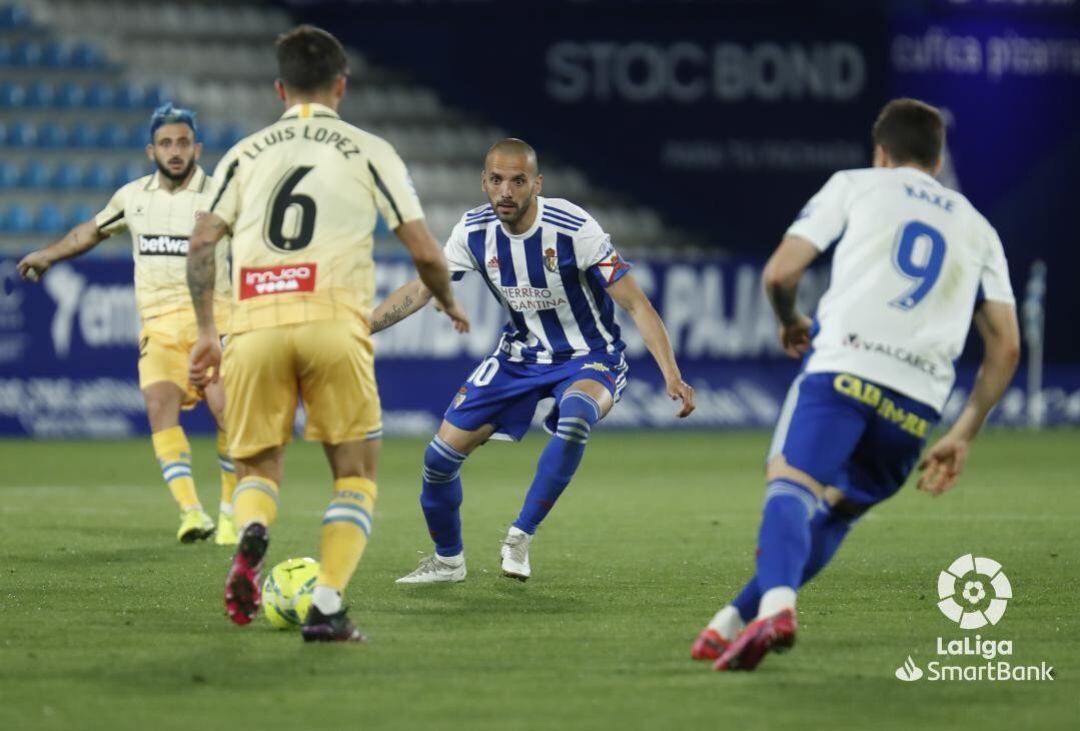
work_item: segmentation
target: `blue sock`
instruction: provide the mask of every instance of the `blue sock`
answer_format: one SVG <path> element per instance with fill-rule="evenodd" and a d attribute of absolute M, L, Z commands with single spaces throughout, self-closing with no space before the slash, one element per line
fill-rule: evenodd
<path fill-rule="evenodd" d="M 467 456 L 450 447 L 446 442 L 436 435 L 425 450 L 422 489 L 420 501 L 430 534 L 436 545 L 436 554 L 443 556 L 454 556 L 460 554 L 463 549 L 459 508 L 462 502 L 462 485 L 459 475 L 460 468 Z"/>
<path fill-rule="evenodd" d="M 534 534 L 572 478 L 581 461 L 592 426 L 600 419 L 601 411 L 595 400 L 583 393 L 575 391 L 564 395 L 559 404 L 559 416 L 556 432 L 540 456 L 536 476 L 527 494 L 519 516 L 513 525 L 528 534 Z"/>
<path fill-rule="evenodd" d="M 794 589 L 800 586 L 804 569 L 811 553 L 811 537 L 810 522 L 816 511 L 817 505 L 816 496 L 806 487 L 787 478 L 770 481 L 767 488 L 762 521 L 759 532 L 757 559 L 757 584 L 762 594 L 776 587 L 790 587 Z"/>
<path fill-rule="evenodd" d="M 811 550 L 803 570 L 800 586 L 804 585 L 817 575 L 832 558 L 850 530 L 852 523 L 848 517 L 835 515 L 825 504 L 819 506 L 810 524 L 811 540 Z M 745 623 L 757 617 L 759 603 L 763 592 L 759 589 L 756 574 L 749 581 L 732 602 Z"/>

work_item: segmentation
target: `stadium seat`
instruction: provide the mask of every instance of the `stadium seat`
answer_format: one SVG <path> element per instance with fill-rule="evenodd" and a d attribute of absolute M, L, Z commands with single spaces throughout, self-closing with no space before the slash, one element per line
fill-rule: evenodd
<path fill-rule="evenodd" d="M 40 206 L 34 219 L 34 230 L 41 233 L 52 234 L 60 234 L 64 231 L 65 218 L 59 207 L 54 204 L 46 203 Z"/>
<path fill-rule="evenodd" d="M 27 27 L 31 25 L 31 18 L 29 14 L 21 5 L 15 4 L 6 4 L 0 7 L 0 29 L 15 29 Z"/>
<path fill-rule="evenodd" d="M 132 163 L 126 163 L 117 167 L 113 177 L 113 187 L 118 189 L 128 183 L 145 175 L 143 166 Z"/>
<path fill-rule="evenodd" d="M 97 137 L 97 142 L 99 146 L 109 149 L 121 149 L 127 146 L 128 142 L 128 134 L 124 127 L 115 123 L 106 123 L 100 127 Z"/>
<path fill-rule="evenodd" d="M 35 143 L 37 147 L 45 149 L 56 149 L 64 147 L 67 141 L 67 133 L 64 127 L 58 123 L 54 122 L 46 122 L 38 126 L 36 136 Z"/>
<path fill-rule="evenodd" d="M 93 218 L 97 212 L 93 207 L 85 203 L 80 203 L 70 208 L 67 213 L 65 225 L 66 230 L 72 228 Z"/>
<path fill-rule="evenodd" d="M 140 107 L 143 101 L 144 95 L 142 90 L 138 85 L 128 82 L 119 84 L 113 99 L 113 105 L 118 108 L 125 109 L 135 109 Z"/>
<path fill-rule="evenodd" d="M 12 147 L 28 147 L 33 144 L 35 129 L 33 125 L 24 121 L 16 121 L 7 125 L 5 133 L 5 144 Z"/>
<path fill-rule="evenodd" d="M 106 60 L 98 50 L 90 44 L 86 43 L 79 43 L 72 50 L 69 60 L 69 65 L 74 68 L 88 69 L 103 68 L 107 66 Z"/>
<path fill-rule="evenodd" d="M 146 145 L 149 141 L 148 127 L 145 123 L 139 122 L 131 125 L 127 133 L 127 146 L 133 148 L 140 148 Z"/>
<path fill-rule="evenodd" d="M 97 130 L 91 125 L 87 123 L 78 123 L 69 131 L 68 143 L 69 147 L 84 149 L 92 149 L 96 147 L 97 143 Z"/>
<path fill-rule="evenodd" d="M 15 234 L 26 233 L 32 230 L 34 222 L 31 212 L 24 206 L 18 203 L 14 203 L 9 205 L 0 218 L 0 225 L 6 232 Z"/>
<path fill-rule="evenodd" d="M 0 189 L 10 189 L 18 186 L 19 172 L 18 168 L 13 164 L 7 161 L 0 160 Z"/>
<path fill-rule="evenodd" d="M 0 42 L 0 66 L 7 66 L 11 65 L 13 52 L 12 45 L 6 41 L 4 42 Z"/>
<path fill-rule="evenodd" d="M 44 163 L 36 160 L 30 160 L 24 165 L 19 182 L 21 187 L 33 189 L 43 189 L 47 187 L 49 182 L 50 174 L 49 170 Z"/>
<path fill-rule="evenodd" d="M 98 81 L 90 85 L 86 92 L 84 100 L 84 105 L 92 108 L 106 108 L 112 106 L 114 94 L 113 89 L 110 85 L 100 81 Z"/>
<path fill-rule="evenodd" d="M 65 190 L 69 190 L 81 188 L 83 183 L 83 175 L 81 170 L 75 163 L 65 162 L 57 166 L 53 173 L 50 183 L 53 189 Z"/>
<path fill-rule="evenodd" d="M 22 107 L 25 103 L 25 88 L 20 84 L 9 81 L 0 82 L 0 109 L 13 109 Z"/>
<path fill-rule="evenodd" d="M 43 80 L 39 80 L 29 85 L 26 91 L 26 98 L 25 103 L 27 107 L 43 108 L 51 105 L 53 97 L 53 88 L 51 84 Z"/>
<path fill-rule="evenodd" d="M 112 188 L 113 177 L 109 169 L 100 163 L 93 163 L 86 167 L 82 184 L 83 187 L 88 189 L 105 190 Z"/>
<path fill-rule="evenodd" d="M 42 48 L 39 60 L 39 65 L 48 68 L 62 68 L 67 65 L 69 57 L 69 50 L 66 45 L 56 40 L 52 40 L 45 43 Z"/>
<path fill-rule="evenodd" d="M 83 87 L 78 83 L 67 81 L 57 88 L 53 97 L 53 105 L 59 108 L 70 109 L 78 108 L 82 104 L 84 96 Z"/>
<path fill-rule="evenodd" d="M 170 100 L 168 90 L 163 84 L 152 84 L 145 89 L 145 93 L 142 101 L 145 106 L 151 108 L 155 108 Z"/>
<path fill-rule="evenodd" d="M 24 40 L 16 44 L 13 49 L 11 62 L 13 66 L 28 67 L 37 66 L 40 58 L 41 50 L 39 45 L 33 42 Z"/>

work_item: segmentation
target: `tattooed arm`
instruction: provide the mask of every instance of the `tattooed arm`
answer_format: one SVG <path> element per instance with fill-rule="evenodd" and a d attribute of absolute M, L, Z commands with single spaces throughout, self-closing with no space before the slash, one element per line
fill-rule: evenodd
<path fill-rule="evenodd" d="M 199 217 L 189 242 L 187 261 L 187 278 L 198 325 L 198 339 L 191 352 L 189 376 L 192 384 L 200 388 L 211 382 L 217 382 L 220 369 L 221 347 L 214 316 L 214 301 L 216 274 L 215 248 L 217 243 L 227 232 L 227 227 L 222 219 L 210 212 Z"/>
<path fill-rule="evenodd" d="M 433 295 L 421 280 L 417 279 L 404 285 L 389 295 L 374 311 L 371 320 L 371 330 L 373 334 L 391 326 L 410 316 L 421 309 L 432 299 Z"/>

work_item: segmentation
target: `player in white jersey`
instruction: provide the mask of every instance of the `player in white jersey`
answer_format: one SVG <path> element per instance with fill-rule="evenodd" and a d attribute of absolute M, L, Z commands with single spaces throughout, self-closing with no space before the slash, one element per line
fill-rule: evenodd
<path fill-rule="evenodd" d="M 203 392 L 188 388 L 187 360 L 196 336 L 195 316 L 186 284 L 186 259 L 188 239 L 197 212 L 208 207 L 211 194 L 210 180 L 198 164 L 202 146 L 198 141 L 195 117 L 193 112 L 166 104 L 153 112 L 146 155 L 157 167 L 157 172 L 130 182 L 119 189 L 96 217 L 77 226 L 54 244 L 26 256 L 18 265 L 23 276 L 35 280 L 56 262 L 83 254 L 111 236 L 128 231 L 132 239 L 136 304 L 142 324 L 139 340 L 139 382 L 146 404 L 154 449 L 163 477 L 181 511 L 177 538 L 185 544 L 204 539 L 215 533 L 215 523 L 203 509 L 195 489 L 191 466 L 191 448 L 178 418 L 182 409 L 191 409 L 204 397 L 218 425 L 218 456 L 221 473 L 221 504 L 215 539 L 219 545 L 234 545 L 238 538 L 232 518 L 232 493 L 237 483 L 234 466 L 229 456 L 223 418 L 225 394 L 219 384 L 212 384 Z M 215 295 L 223 305 L 219 312 L 220 333 L 228 333 L 228 278 L 224 265 L 215 286 Z M 224 241 L 216 248 L 216 257 L 225 265 L 228 253 L 228 241 Z"/>
<path fill-rule="evenodd" d="M 539 196 L 542 181 L 533 149 L 519 139 L 506 139 L 493 146 L 486 159 L 481 185 L 490 203 L 467 212 L 453 230 L 444 250 L 455 279 L 476 271 L 511 318 L 493 355 L 482 362 L 459 390 L 425 454 L 421 503 L 436 552 L 422 560 L 419 567 L 397 583 L 461 582 L 466 575 L 459 511 L 463 496 L 459 470 L 471 451 L 492 438 L 522 439 L 541 399 L 552 397 L 556 404 L 544 423 L 552 438 L 540 458 L 537 471 L 518 517 L 511 526 L 502 547 L 503 575 L 525 581 L 531 574 L 528 551 L 532 536 L 571 480 L 583 456 L 591 427 L 608 413 L 625 387 L 627 369 L 613 307 L 616 303 L 630 314 L 663 374 L 670 398 L 683 401 L 677 416 L 686 417 L 694 410 L 694 390 L 682 380 L 664 325 L 598 223 L 586 211 L 565 200 Z M 373 331 L 386 328 L 423 307 L 431 296 L 419 281 L 404 285 L 379 306 L 373 316 Z"/>
<path fill-rule="evenodd" d="M 933 178 L 940 169 L 945 127 L 938 110 L 916 100 L 900 99 L 887 104 L 874 125 L 874 168 L 837 172 L 799 214 L 764 270 L 764 286 L 780 322 L 780 341 L 791 356 L 805 358 L 780 415 L 767 464 L 767 490 L 758 542 L 757 572 L 731 604 L 721 609 L 692 646 L 693 658 L 715 660 L 716 670 L 753 670 L 769 650 L 790 648 L 796 634 L 795 593 L 830 561 L 853 523 L 871 507 L 897 492 L 916 463 L 928 433 L 938 419 L 954 382 L 953 362 L 960 354 L 973 319 L 985 345 L 983 362 L 971 394 L 958 420 L 922 460 L 919 488 L 937 496 L 952 487 L 963 470 L 969 445 L 1010 381 L 1019 359 L 1019 334 L 1012 290 L 1001 242 L 987 220 L 959 193 L 945 188 Z M 813 321 L 796 311 L 795 296 L 803 271 L 836 240 L 831 282 Z"/>

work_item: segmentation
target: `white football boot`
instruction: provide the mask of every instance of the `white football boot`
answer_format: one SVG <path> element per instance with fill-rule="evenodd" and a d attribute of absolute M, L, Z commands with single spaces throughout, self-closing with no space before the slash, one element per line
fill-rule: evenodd
<path fill-rule="evenodd" d="M 459 563 L 449 562 L 437 554 L 422 558 L 417 568 L 412 572 L 396 580 L 396 584 L 419 584 L 463 582 L 466 577 L 466 568 L 463 555 L 458 556 Z"/>
<path fill-rule="evenodd" d="M 504 576 L 522 581 L 526 581 L 531 574 L 528 551 L 532 536 L 515 527 L 511 527 L 501 547 L 502 571 Z"/>

